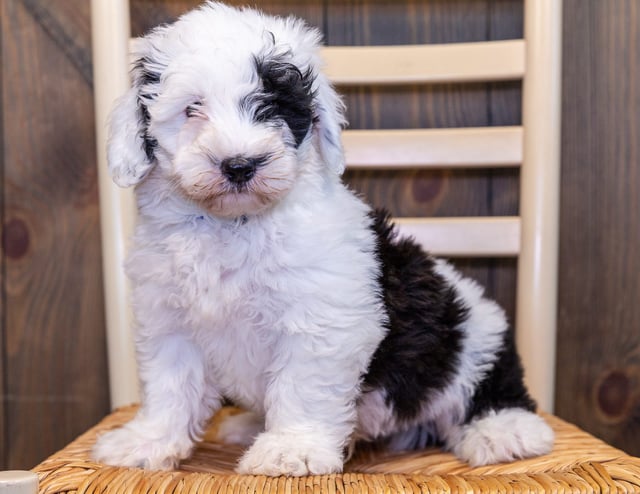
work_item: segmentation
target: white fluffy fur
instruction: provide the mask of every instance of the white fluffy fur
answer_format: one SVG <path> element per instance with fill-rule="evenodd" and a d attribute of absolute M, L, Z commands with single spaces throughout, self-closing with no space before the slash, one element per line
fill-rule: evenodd
<path fill-rule="evenodd" d="M 242 97 L 262 90 L 251 58 L 257 53 L 285 54 L 303 73 L 310 67 L 318 70 L 319 33 L 297 20 L 268 17 L 250 9 L 240 11 L 212 2 L 188 14 L 172 26 L 160 28 L 136 43 L 135 56 L 161 75 L 158 84 L 136 86 L 119 100 L 112 115 L 109 161 L 114 180 L 122 186 L 136 185 L 140 217 L 126 268 L 132 282 L 139 370 L 143 391 L 143 407 L 132 422 L 99 438 L 92 456 L 109 464 L 170 469 L 189 454 L 210 415 L 221 406 L 222 396 L 230 398 L 255 414 L 234 419 L 221 433 L 228 440 L 245 444 L 258 435 L 239 463 L 239 472 L 272 475 L 326 474 L 340 471 L 352 435 L 376 437 L 411 424 L 396 424 L 381 392 L 360 395 L 360 380 L 385 333 L 386 315 L 377 290 L 380 267 L 375 257 L 375 237 L 370 227 L 369 208 L 344 187 L 339 178 L 344 166 L 339 130 L 344 123 L 342 102 L 320 72 L 314 80 L 314 121 L 309 135 L 295 148 L 288 127 L 257 123 L 238 107 Z M 535 442 L 543 429 L 532 414 L 504 412 L 456 429 L 476 384 L 491 363 L 505 327 L 502 311 L 482 297 L 482 290 L 443 263 L 437 268 L 458 290 L 472 310 L 461 364 L 454 382 L 426 407 L 421 419 L 431 420 L 456 453 L 472 462 L 498 461 L 543 450 L 547 441 Z M 228 157 L 267 154 L 271 157 L 243 192 L 232 191 L 216 163 Z M 146 102 L 151 121 L 149 132 L 156 139 L 155 160 L 146 159 L 140 130 L 139 97 Z M 498 446 L 485 439 L 503 424 L 528 433 L 495 435 Z M 197 116 L 188 116 L 184 109 L 197 102 Z M 249 425 L 246 435 L 238 429 Z"/>
<path fill-rule="evenodd" d="M 123 186 L 136 184 L 140 217 L 126 270 L 132 281 L 139 369 L 143 390 L 143 406 L 137 417 L 123 428 L 102 436 L 93 451 L 94 457 L 111 464 L 169 469 L 188 454 L 224 395 L 265 418 L 266 430 L 246 453 L 239 466 L 239 471 L 274 475 L 336 472 L 342 468 L 343 451 L 356 421 L 355 403 L 360 379 L 384 333 L 384 312 L 376 292 L 377 265 L 374 258 L 375 239 L 369 227 L 368 208 L 342 185 L 339 176 L 344 166 L 339 133 L 343 122 L 341 101 L 321 74 L 314 81 L 316 119 L 309 137 L 297 148 L 285 145 L 289 128 L 257 124 L 238 110 L 240 97 L 259 91 L 260 82 L 250 69 L 253 55 L 262 51 L 289 52 L 301 71 L 318 66 L 318 33 L 297 20 L 265 17 L 253 10 L 240 11 L 213 3 L 184 17 L 174 27 L 162 28 L 137 43 L 136 56 L 151 58 L 163 74 L 157 98 L 147 104 L 152 121 L 150 131 L 158 141 L 155 167 L 144 156 L 140 134 L 134 128 L 139 119 L 135 87 L 118 102 L 112 116 L 109 161 L 114 179 Z M 259 170 L 251 188 L 242 194 L 229 194 L 214 161 L 248 153 L 273 155 L 271 161 Z M 186 118 L 184 108 L 195 100 L 202 102 L 202 117 Z"/>

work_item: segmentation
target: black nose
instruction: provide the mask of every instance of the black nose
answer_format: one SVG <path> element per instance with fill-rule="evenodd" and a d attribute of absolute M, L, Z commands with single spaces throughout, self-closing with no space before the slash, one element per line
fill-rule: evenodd
<path fill-rule="evenodd" d="M 257 166 L 257 160 L 252 158 L 236 157 L 224 159 L 221 163 L 221 173 L 231 182 L 239 185 L 248 182 L 255 174 Z"/>

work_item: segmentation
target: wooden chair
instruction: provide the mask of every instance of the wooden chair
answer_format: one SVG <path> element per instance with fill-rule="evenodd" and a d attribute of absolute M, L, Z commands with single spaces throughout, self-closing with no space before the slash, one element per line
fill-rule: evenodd
<path fill-rule="evenodd" d="M 464 218 L 398 218 L 401 230 L 417 238 L 428 250 L 442 256 L 518 256 L 516 334 L 530 389 L 543 411 L 552 413 L 554 396 L 559 176 L 561 0 L 525 0 L 525 38 L 518 40 L 439 45 L 358 47 L 327 47 L 324 51 L 328 74 L 338 86 L 510 80 L 523 80 L 522 125 L 509 127 L 397 130 L 348 130 L 343 134 L 349 168 L 466 167 L 520 167 L 520 213 L 516 217 Z M 47 492 L 191 492 L 200 491 L 251 492 L 459 492 L 606 492 L 640 491 L 640 462 L 546 413 L 557 434 L 557 444 L 550 455 L 505 465 L 471 468 L 444 452 L 433 450 L 390 456 L 374 451 L 362 451 L 345 467 L 345 474 L 302 478 L 273 478 L 234 475 L 233 466 L 240 450 L 206 440 L 178 472 L 148 472 L 95 465 L 87 455 L 97 433 L 124 423 L 135 413 L 135 406 L 121 407 L 104 421 L 35 469 L 41 476 L 41 488 Z M 138 401 L 130 313 L 126 298 L 127 282 L 121 269 L 135 213 L 131 191 L 115 188 L 106 170 L 104 121 L 114 99 L 128 88 L 129 9 L 127 0 L 92 0 L 97 131 L 99 150 L 99 172 L 111 396 L 114 408 Z"/>

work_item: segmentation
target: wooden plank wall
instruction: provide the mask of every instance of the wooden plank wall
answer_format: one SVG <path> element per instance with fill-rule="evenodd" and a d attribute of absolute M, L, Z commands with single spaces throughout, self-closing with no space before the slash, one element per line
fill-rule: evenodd
<path fill-rule="evenodd" d="M 2 367 L 4 388 L 2 398 L 4 422 L 0 442 L 3 454 L 1 468 L 29 468 L 88 427 L 108 410 L 108 402 L 96 176 L 89 24 L 89 1 L 3 0 L 0 4 L 2 47 L 2 126 L 3 130 L 2 177 L 3 272 Z"/>
<path fill-rule="evenodd" d="M 640 259 L 640 26 L 640 3 L 635 0 L 596 1 L 565 0 L 561 223 L 561 242 L 560 259 L 557 412 L 621 448 L 640 456 Z"/>
<path fill-rule="evenodd" d="M 89 13 L 88 0 L 1 0 L 2 85 L 2 215 L 3 233 L 0 365 L 0 468 L 29 468 L 108 412 L 91 89 Z M 638 224 L 632 213 L 638 207 L 637 95 L 633 78 L 620 82 L 622 67 L 637 73 L 639 19 L 632 1 L 565 0 L 565 58 L 564 151 L 560 318 L 561 324 L 558 411 L 631 452 L 640 453 L 638 399 L 638 353 L 639 343 L 637 289 Z M 513 38 L 522 36 L 522 0 L 255 0 L 256 5 L 275 14 L 298 14 L 323 30 L 330 44 L 439 42 Z M 365 90 L 358 87 L 345 92 L 352 128 L 430 127 L 519 124 L 520 87 L 515 82 Z M 517 210 L 517 172 L 511 170 L 487 171 L 377 172 L 349 172 L 345 179 L 375 204 L 387 206 L 396 215 L 514 214 Z M 457 265 L 479 280 L 513 317 L 515 262 L 458 260 Z M 200 0 L 132 0 L 133 29 L 138 34 L 197 5 Z M 616 174 L 605 180 L 603 164 L 615 163 Z M 621 222 L 610 222 L 612 213 L 626 211 Z M 612 259 L 607 272 L 599 268 L 608 254 Z M 583 83 L 587 76 L 596 76 L 593 85 Z M 608 320 L 617 323 L 615 332 L 604 323 Z M 611 296 L 598 296 L 605 286 Z M 589 115 L 604 117 L 597 124 Z M 608 344 L 598 343 L 607 334 Z"/>

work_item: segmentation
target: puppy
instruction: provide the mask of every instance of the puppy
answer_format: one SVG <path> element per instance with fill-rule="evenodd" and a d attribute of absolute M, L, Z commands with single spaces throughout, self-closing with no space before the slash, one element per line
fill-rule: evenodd
<path fill-rule="evenodd" d="M 342 102 L 320 69 L 320 34 L 297 19 L 272 17 L 250 9 L 236 9 L 210 1 L 172 24 L 157 28 L 134 45 L 133 87 L 117 102 L 110 123 L 109 165 L 115 181 L 122 186 L 136 186 L 139 220 L 126 269 L 132 281 L 138 363 L 143 392 L 142 407 L 133 421 L 100 437 L 92 453 L 95 459 L 109 464 L 169 470 L 189 455 L 211 415 L 228 399 L 250 411 L 222 425 L 223 438 L 250 445 L 237 465 L 238 473 L 294 476 L 340 472 L 349 447 L 357 440 L 380 440 L 397 450 L 439 443 L 474 466 L 547 453 L 553 444 L 553 430 L 533 411 L 535 407 L 522 382 L 522 370 L 503 311 L 472 281 L 461 276 L 451 266 L 426 254 L 410 239 L 398 239 L 386 213 L 373 211 L 341 183 L 344 162 L 340 131 L 345 124 Z"/>

